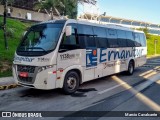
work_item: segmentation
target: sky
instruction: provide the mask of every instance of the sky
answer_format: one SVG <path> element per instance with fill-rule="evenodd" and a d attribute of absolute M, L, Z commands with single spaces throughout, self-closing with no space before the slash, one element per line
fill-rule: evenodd
<path fill-rule="evenodd" d="M 102 15 L 105 11 L 106 13 L 106 15 L 117 17 L 136 20 L 142 21 L 149 22 L 157 24 L 160 24 L 160 0 L 96 0 L 98 1 L 99 11 Z"/>

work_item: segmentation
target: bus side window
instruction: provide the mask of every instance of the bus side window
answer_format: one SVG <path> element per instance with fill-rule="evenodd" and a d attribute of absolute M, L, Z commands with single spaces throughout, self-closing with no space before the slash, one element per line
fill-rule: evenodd
<path fill-rule="evenodd" d="M 141 43 L 144 48 L 146 46 L 146 42 L 144 33 L 141 33 L 139 34 Z"/>
<path fill-rule="evenodd" d="M 121 30 L 117 30 L 117 34 L 118 38 L 119 47 L 127 47 L 127 44 L 126 35 L 125 31 Z"/>
<path fill-rule="evenodd" d="M 134 33 L 134 38 L 136 47 L 138 47 L 142 46 L 140 41 L 140 37 L 138 33 Z"/>
<path fill-rule="evenodd" d="M 79 43 L 77 36 L 77 28 L 75 24 L 69 24 L 67 25 L 72 26 L 72 34 L 70 36 L 66 36 L 65 33 L 64 33 L 60 47 L 60 49 L 64 49 L 69 50 L 79 49 L 80 48 Z"/>
<path fill-rule="evenodd" d="M 108 29 L 107 34 L 109 47 L 112 48 L 114 48 L 119 47 L 117 38 L 117 34 L 115 29 Z"/>
<path fill-rule="evenodd" d="M 80 44 L 81 47 L 82 45 L 82 48 L 89 48 L 96 47 L 96 43 L 94 37 L 96 35 L 94 35 L 92 26 L 79 24 L 78 27 L 78 37 Z"/>
<path fill-rule="evenodd" d="M 107 48 L 108 46 L 106 45 L 108 45 L 107 41 L 107 37 L 106 33 L 105 28 L 101 27 L 93 27 L 95 38 L 97 45 L 98 48 Z"/>
<path fill-rule="evenodd" d="M 135 47 L 134 36 L 133 38 L 133 33 L 129 31 L 126 31 L 127 44 L 128 47 Z"/>

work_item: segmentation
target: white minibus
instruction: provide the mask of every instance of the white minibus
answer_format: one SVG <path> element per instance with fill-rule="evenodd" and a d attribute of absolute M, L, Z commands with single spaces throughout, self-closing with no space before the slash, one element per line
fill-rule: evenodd
<path fill-rule="evenodd" d="M 125 27 L 117 25 L 108 24 L 105 25 L 94 23 L 77 20 L 67 19 L 69 20 L 59 20 L 44 22 L 34 25 L 27 31 L 17 49 L 15 55 L 13 63 L 13 74 L 15 82 L 23 86 L 32 88 L 48 90 L 49 89 L 62 88 L 66 94 L 72 94 L 78 89 L 79 85 L 85 82 L 106 76 L 124 71 L 130 75 L 132 75 L 135 68 L 144 65 L 146 62 L 147 49 L 146 44 L 146 38 L 144 32 L 135 30 Z"/>

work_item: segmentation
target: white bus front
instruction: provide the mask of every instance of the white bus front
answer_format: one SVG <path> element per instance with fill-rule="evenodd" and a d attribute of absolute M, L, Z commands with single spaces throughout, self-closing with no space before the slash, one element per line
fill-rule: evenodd
<path fill-rule="evenodd" d="M 15 53 L 15 57 L 13 63 L 13 72 L 14 80 L 19 84 L 23 86 L 40 89 L 53 89 L 57 86 L 55 84 L 56 76 L 56 72 L 57 52 L 58 47 L 56 47 L 57 45 L 63 30 L 65 23 L 65 21 L 61 21 L 55 22 L 57 21 L 54 22 L 42 23 L 31 27 L 23 38 L 22 42 L 20 44 L 17 49 Z"/>

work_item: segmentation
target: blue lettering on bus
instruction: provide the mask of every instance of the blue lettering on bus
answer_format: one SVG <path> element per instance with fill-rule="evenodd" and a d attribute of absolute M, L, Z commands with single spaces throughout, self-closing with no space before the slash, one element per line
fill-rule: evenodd
<path fill-rule="evenodd" d="M 135 51 L 137 57 L 143 56 L 142 55 L 143 49 L 137 50 L 139 49 L 136 49 L 136 53 Z"/>
<path fill-rule="evenodd" d="M 109 51 L 108 54 L 108 61 L 110 61 L 113 54 L 114 60 L 117 59 L 115 58 L 120 59 L 120 52 L 118 51 Z"/>
<path fill-rule="evenodd" d="M 22 57 L 16 57 L 15 56 L 14 61 L 21 62 L 21 61 L 28 62 L 32 62 L 35 58 Z"/>
<path fill-rule="evenodd" d="M 104 53 L 102 52 L 108 49 L 103 48 L 101 49 L 100 50 L 100 58 L 99 62 L 102 63 L 102 62 L 106 62 L 106 58 L 105 60 L 106 53 Z"/>
<path fill-rule="evenodd" d="M 125 59 L 126 58 L 125 54 L 125 50 L 122 50 L 121 55 L 121 59 Z"/>
<path fill-rule="evenodd" d="M 144 49 L 136 49 L 134 48 L 130 50 L 125 50 L 119 51 L 115 50 L 111 50 L 107 52 L 107 49 L 103 48 L 100 49 L 100 54 L 99 63 L 102 63 L 108 61 L 115 60 L 119 59 L 120 60 L 126 59 L 130 57 L 138 57 L 142 56 L 142 53 Z M 86 67 L 98 66 L 97 65 L 97 54 L 98 54 L 96 49 L 90 49 L 86 50 Z M 96 50 L 96 55 L 95 53 Z"/>
<path fill-rule="evenodd" d="M 130 50 L 126 50 L 126 52 L 124 49 L 126 56 L 126 58 L 134 56 L 133 55 L 133 54 Z"/>
<path fill-rule="evenodd" d="M 136 49 L 133 49 L 132 52 L 132 56 L 135 57 L 136 57 Z"/>

